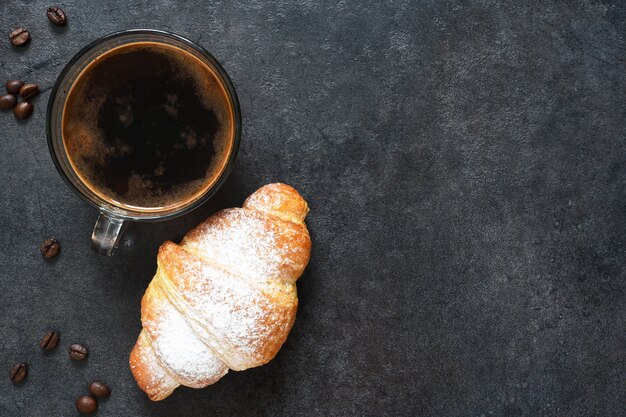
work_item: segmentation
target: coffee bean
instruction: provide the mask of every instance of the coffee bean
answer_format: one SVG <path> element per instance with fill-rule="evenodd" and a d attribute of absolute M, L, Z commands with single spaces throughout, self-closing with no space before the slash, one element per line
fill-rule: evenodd
<path fill-rule="evenodd" d="M 29 33 L 26 29 L 22 28 L 18 28 L 13 30 L 12 30 L 9 35 L 9 39 L 12 45 L 16 46 L 20 46 L 26 43 L 30 39 L 30 35 Z"/>
<path fill-rule="evenodd" d="M 33 83 L 28 83 L 26 84 L 25 84 L 20 88 L 19 93 L 23 100 L 29 100 L 35 96 L 39 93 L 39 88 L 37 84 Z"/>
<path fill-rule="evenodd" d="M 58 241 L 53 238 L 49 238 L 44 241 L 40 246 L 40 251 L 44 258 L 47 260 L 54 258 L 58 253 L 60 249 L 60 245 Z"/>
<path fill-rule="evenodd" d="M 87 396 L 82 396 L 76 400 L 76 407 L 79 413 L 84 414 L 90 414 L 94 413 L 97 409 L 97 403 L 95 398 L 91 396 L 85 395 Z"/>
<path fill-rule="evenodd" d="M 18 104 L 13 108 L 14 115 L 17 119 L 22 120 L 24 120 L 31 116 L 33 112 L 33 107 L 32 103 L 28 102 L 22 102 Z"/>
<path fill-rule="evenodd" d="M 105 384 L 100 381 L 93 381 L 89 386 L 89 392 L 94 396 L 99 398 L 103 398 L 109 396 L 111 392 L 110 388 Z"/>
<path fill-rule="evenodd" d="M 59 333 L 52 331 L 48 331 L 43 337 L 40 342 L 40 346 L 43 350 L 47 351 L 51 351 L 52 350 L 56 347 L 58 343 L 60 338 Z"/>
<path fill-rule="evenodd" d="M 7 110 L 13 108 L 17 103 L 17 98 L 12 94 L 6 94 L 1 96 L 0 97 L 0 109 L 5 110 Z"/>
<path fill-rule="evenodd" d="M 12 381 L 17 383 L 22 381 L 26 378 L 27 374 L 27 365 L 26 363 L 18 362 L 13 365 L 10 371 L 10 378 Z"/>
<path fill-rule="evenodd" d="M 74 360 L 80 361 L 85 359 L 88 353 L 87 349 L 83 346 L 79 344 L 73 344 L 69 347 L 68 351 L 70 358 Z"/>
<path fill-rule="evenodd" d="M 66 24 L 67 20 L 66 14 L 65 13 L 62 9 L 57 6 L 53 6 L 49 7 L 47 12 L 47 16 L 51 23 L 56 24 L 54 25 L 62 26 Z"/>
<path fill-rule="evenodd" d="M 19 94 L 20 89 L 24 84 L 25 83 L 20 80 L 10 80 L 6 82 L 5 87 L 7 92 L 11 94 Z"/>

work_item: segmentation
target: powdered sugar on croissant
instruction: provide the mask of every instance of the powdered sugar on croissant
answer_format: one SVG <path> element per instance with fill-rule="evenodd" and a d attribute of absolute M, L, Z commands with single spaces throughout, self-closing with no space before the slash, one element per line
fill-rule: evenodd
<path fill-rule="evenodd" d="M 269 184 L 259 189 L 246 200 L 243 207 L 223 210 L 210 217 L 186 235 L 180 245 L 167 241 L 160 247 L 157 259 L 158 269 L 142 300 L 142 331 L 131 354 L 130 366 L 138 385 L 153 400 L 165 399 L 178 385 L 200 388 L 216 382 L 231 369 L 239 371 L 267 363 L 274 357 L 284 342 L 293 324 L 298 303 L 295 283 L 310 260 L 311 241 L 304 220 L 308 212 L 307 203 L 296 190 L 286 184 Z"/>

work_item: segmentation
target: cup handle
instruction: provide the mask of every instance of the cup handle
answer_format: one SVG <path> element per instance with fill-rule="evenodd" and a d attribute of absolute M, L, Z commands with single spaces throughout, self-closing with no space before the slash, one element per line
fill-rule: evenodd
<path fill-rule="evenodd" d="M 112 255 L 115 248 L 117 248 L 123 236 L 127 223 L 122 219 L 108 215 L 104 213 L 100 213 L 92 233 L 92 248 L 101 254 L 108 256 Z"/>

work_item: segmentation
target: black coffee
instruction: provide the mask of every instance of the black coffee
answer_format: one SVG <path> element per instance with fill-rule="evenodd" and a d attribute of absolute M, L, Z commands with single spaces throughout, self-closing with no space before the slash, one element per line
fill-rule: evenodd
<path fill-rule="evenodd" d="M 233 129 L 228 101 L 223 89 L 210 68 L 191 55 L 177 48 L 155 43 L 137 43 L 118 48 L 100 57 L 83 71 L 70 91 L 63 117 L 63 137 L 67 152 L 76 171 L 93 191 L 115 204 L 143 208 L 155 208 L 183 205 L 204 193 L 221 170 L 227 158 Z"/>

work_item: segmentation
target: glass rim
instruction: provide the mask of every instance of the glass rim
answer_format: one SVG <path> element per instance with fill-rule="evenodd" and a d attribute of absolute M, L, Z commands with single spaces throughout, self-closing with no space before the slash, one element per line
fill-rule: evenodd
<path fill-rule="evenodd" d="M 111 33 L 98 38 L 79 50 L 68 62 L 58 76 L 53 87 L 49 98 L 46 115 L 46 132 L 49 151 L 55 167 L 67 185 L 82 199 L 101 212 L 116 217 L 134 221 L 144 222 L 168 220 L 188 213 L 201 205 L 213 196 L 221 187 L 232 172 L 239 148 L 241 139 L 242 120 L 239 100 L 232 81 L 223 67 L 213 55 L 201 46 L 182 36 L 172 32 L 155 29 L 130 29 Z M 95 48 L 109 41 L 129 35 L 154 35 L 172 39 L 182 43 L 193 49 L 209 61 L 216 73 L 217 72 L 229 98 L 232 102 L 232 108 L 234 120 L 232 146 L 227 160 L 223 169 L 214 183 L 199 198 L 188 205 L 168 213 L 132 211 L 109 203 L 115 210 L 102 205 L 85 195 L 68 176 L 60 162 L 54 144 L 51 120 L 57 95 L 69 72 L 73 70 L 78 61 L 86 54 Z"/>

